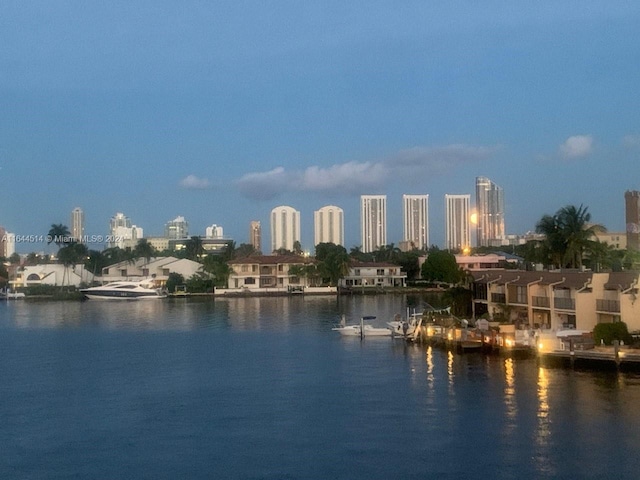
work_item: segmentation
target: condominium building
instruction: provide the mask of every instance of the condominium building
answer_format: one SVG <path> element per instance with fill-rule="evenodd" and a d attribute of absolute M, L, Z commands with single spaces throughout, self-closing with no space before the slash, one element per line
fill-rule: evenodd
<path fill-rule="evenodd" d="M 71 215 L 71 236 L 77 241 L 82 243 L 84 239 L 85 233 L 85 228 L 84 213 L 82 209 L 77 207 L 72 210 Z"/>
<path fill-rule="evenodd" d="M 189 234 L 188 223 L 183 216 L 179 216 L 165 224 L 165 237 L 169 239 L 179 239 L 188 238 Z"/>
<path fill-rule="evenodd" d="M 445 196 L 445 248 L 449 250 L 464 251 L 470 247 L 470 194 L 455 195 L 447 194 Z"/>
<path fill-rule="evenodd" d="M 223 228 L 224 227 L 214 224 L 205 228 L 205 238 L 210 239 L 221 239 L 224 237 Z"/>
<path fill-rule="evenodd" d="M 107 242 L 109 247 L 116 247 L 123 248 L 127 246 L 134 247 L 138 240 L 143 239 L 143 229 L 133 224 L 130 218 L 119 211 L 110 221 L 110 235 Z"/>
<path fill-rule="evenodd" d="M 260 252 L 261 250 L 261 225 L 260 221 L 251 221 L 249 229 L 249 242 L 253 247 L 255 251 Z"/>
<path fill-rule="evenodd" d="M 386 195 L 361 195 L 361 230 L 362 252 L 367 253 L 372 252 L 387 244 L 387 240 L 386 231 L 387 227 L 386 220 Z"/>
<path fill-rule="evenodd" d="M 7 232 L 4 227 L 0 226 L 0 257 L 7 259 L 12 256 L 15 252 L 15 234 Z"/>
<path fill-rule="evenodd" d="M 280 249 L 284 249 L 290 251 L 294 251 L 294 242 L 300 242 L 300 212 L 289 206 L 278 206 L 271 211 L 271 248 L 272 252 Z"/>
<path fill-rule="evenodd" d="M 403 242 L 412 247 L 421 250 L 427 249 L 429 245 L 428 208 L 428 195 L 405 195 L 403 197 Z"/>
<path fill-rule="evenodd" d="M 504 196 L 503 189 L 494 183 L 488 177 L 476 177 L 476 203 L 477 223 L 476 227 L 477 241 L 477 246 L 488 246 L 492 244 L 492 240 L 501 240 L 505 236 L 504 213 Z"/>
<path fill-rule="evenodd" d="M 323 243 L 332 243 L 338 245 L 344 245 L 344 218 L 343 209 L 333 205 L 323 207 L 314 212 L 314 246 Z"/>
<path fill-rule="evenodd" d="M 627 248 L 631 250 L 640 251 L 640 191 L 625 191 L 625 211 L 627 243 Z"/>

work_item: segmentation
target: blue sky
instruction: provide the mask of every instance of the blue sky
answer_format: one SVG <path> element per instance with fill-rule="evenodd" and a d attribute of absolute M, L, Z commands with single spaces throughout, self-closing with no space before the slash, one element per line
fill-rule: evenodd
<path fill-rule="evenodd" d="M 206 226 L 216 223 L 239 244 L 247 242 L 249 221 L 262 221 L 264 246 L 268 246 L 269 211 L 280 204 L 301 210 L 303 247 L 313 248 L 313 211 L 330 203 L 345 209 L 347 248 L 359 244 L 359 194 L 387 194 L 389 243 L 401 241 L 401 194 L 430 194 L 431 243 L 444 243 L 444 193 L 474 193 L 475 176 L 486 176 L 505 189 L 507 233 L 529 232 L 541 216 L 568 204 L 586 204 L 594 220 L 617 232 L 624 229 L 624 190 L 640 188 L 640 42 L 635 40 L 640 19 L 639 2 L 572 1 L 326 2 L 157 1 L 55 2 L 4 1 L 0 22 L 0 225 L 19 235 L 46 234 L 51 223 L 70 224 L 70 211 L 78 205 L 85 210 L 87 234 L 107 234 L 109 218 L 121 210 L 149 235 L 162 234 L 166 222 L 181 214 L 189 221 L 191 234 L 203 234 Z M 28 245 L 17 245 L 20 253 L 39 249 Z"/>

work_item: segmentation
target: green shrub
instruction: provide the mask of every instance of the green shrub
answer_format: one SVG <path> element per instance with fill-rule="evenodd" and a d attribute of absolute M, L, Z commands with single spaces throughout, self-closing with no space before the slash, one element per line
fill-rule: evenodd
<path fill-rule="evenodd" d="M 631 344 L 633 340 L 628 331 L 626 323 L 622 322 L 615 322 L 613 323 L 603 323 L 596 325 L 593 332 L 595 344 L 598 345 L 602 343 L 606 345 L 612 345 L 614 340 L 622 341 L 627 345 Z"/>

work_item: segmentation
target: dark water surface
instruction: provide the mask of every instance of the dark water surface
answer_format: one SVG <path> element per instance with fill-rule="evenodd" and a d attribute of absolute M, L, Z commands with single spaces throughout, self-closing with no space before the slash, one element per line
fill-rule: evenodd
<path fill-rule="evenodd" d="M 381 324 L 405 308 L 407 298 L 388 295 L 350 298 L 274 298 L 203 301 L 61 302 L 12 302 L 0 304 L 0 478 L 299 479 L 466 479 L 569 479 L 640 479 L 640 380 L 637 376 L 539 368 L 535 360 L 513 360 L 474 354 L 464 356 L 383 338 L 370 339 L 342 338 L 330 329 L 342 313 L 355 321 L 361 315 L 377 314 Z"/>

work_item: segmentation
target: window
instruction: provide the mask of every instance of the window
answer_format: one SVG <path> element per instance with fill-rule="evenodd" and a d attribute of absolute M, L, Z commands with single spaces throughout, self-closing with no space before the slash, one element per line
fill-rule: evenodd
<path fill-rule="evenodd" d="M 242 265 L 241 268 L 241 272 L 245 273 L 248 272 L 248 265 Z"/>
<path fill-rule="evenodd" d="M 120 271 L 120 275 L 126 277 L 127 275 L 127 270 L 125 269 L 121 269 Z"/>
<path fill-rule="evenodd" d="M 381 276 L 385 275 L 384 269 L 377 269 L 376 273 L 377 275 L 381 275 Z"/>
<path fill-rule="evenodd" d="M 256 283 L 255 278 L 251 277 L 246 277 L 244 283 L 247 285 L 254 285 Z"/>

